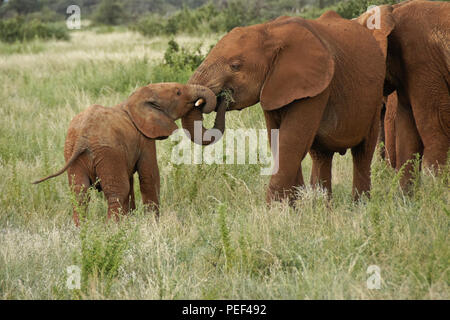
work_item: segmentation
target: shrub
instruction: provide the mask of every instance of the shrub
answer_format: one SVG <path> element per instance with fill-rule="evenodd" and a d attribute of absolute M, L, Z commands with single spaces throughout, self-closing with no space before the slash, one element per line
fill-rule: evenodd
<path fill-rule="evenodd" d="M 60 14 L 53 10 L 52 10 L 48 7 L 43 7 L 42 10 L 31 13 L 27 15 L 27 19 L 32 20 L 38 20 L 44 22 L 55 22 L 64 20 L 64 15 Z"/>
<path fill-rule="evenodd" d="M 152 37 L 160 35 L 164 33 L 165 27 L 164 23 L 162 22 L 161 21 L 161 17 L 158 16 L 153 14 L 151 14 L 143 17 L 138 20 L 138 22 L 130 26 L 130 30 L 131 29 L 140 33 L 145 36 L 150 37 Z"/>
<path fill-rule="evenodd" d="M 154 15 L 148 15 L 142 18 L 130 28 L 139 32 L 145 36 L 168 35 L 174 35 L 180 33 L 190 33 L 188 34 L 215 32 L 226 32 L 237 26 L 242 26 L 264 21 L 264 17 L 260 15 L 260 10 L 256 7 L 257 2 L 246 2 L 234 0 L 229 2 L 220 10 L 212 3 L 206 4 L 196 9 L 190 9 L 185 7 L 166 18 Z"/>
<path fill-rule="evenodd" d="M 346 1 L 339 2 L 336 6 L 336 10 L 334 10 L 344 18 L 351 19 L 357 17 L 366 11 L 368 7 L 372 5 L 393 4 L 399 2 L 394 0 L 350 0 Z"/>
<path fill-rule="evenodd" d="M 185 7 L 166 18 L 154 14 L 145 16 L 139 19 L 137 23 L 131 26 L 132 29 L 141 33 L 142 35 L 150 37 L 161 35 L 174 35 L 182 32 L 191 34 L 196 33 L 203 33 L 211 30 L 207 22 L 212 19 L 219 13 L 213 4 L 209 4 L 194 10 L 192 10 Z"/>
<path fill-rule="evenodd" d="M 103 0 L 98 6 L 94 13 L 92 18 L 94 23 L 98 24 L 113 25 L 118 25 L 124 23 L 127 19 L 127 15 L 121 3 L 115 0 L 113 1 Z"/>
<path fill-rule="evenodd" d="M 104 289 L 107 294 L 110 289 L 114 279 L 118 276 L 119 268 L 122 264 L 125 251 L 128 247 L 128 243 L 127 236 L 124 230 L 120 229 L 113 231 L 101 226 L 92 224 L 88 225 L 83 224 L 80 231 L 81 245 L 81 253 L 79 258 L 82 268 L 82 291 L 87 291 L 91 281 L 99 280 L 105 285 Z"/>
<path fill-rule="evenodd" d="M 187 82 L 192 73 L 201 63 L 204 60 L 205 56 L 201 51 L 201 43 L 196 48 L 192 50 L 181 47 L 179 45 L 176 41 L 170 40 L 163 59 L 160 63 L 153 67 L 150 73 L 150 77 L 151 82 L 176 82 L 183 83 Z"/>
<path fill-rule="evenodd" d="M 168 47 L 165 52 L 164 57 L 164 64 L 169 66 L 172 68 L 182 70 L 180 69 L 185 69 L 194 70 L 201 64 L 205 57 L 201 52 L 201 43 L 194 49 L 196 50 L 191 51 L 185 48 L 180 48 L 179 44 L 173 39 L 168 42 Z"/>
<path fill-rule="evenodd" d="M 261 9 L 257 2 L 253 1 L 245 2 L 235 0 L 229 2 L 227 6 L 223 12 L 224 18 L 224 27 L 225 31 L 229 31 L 234 28 L 240 26 L 244 26 L 253 24 L 265 21 L 265 17 L 261 13 Z"/>
<path fill-rule="evenodd" d="M 305 19 L 315 19 L 319 17 L 325 12 L 328 10 L 332 10 L 336 11 L 334 7 L 328 7 L 321 9 L 317 7 L 308 7 L 300 13 L 300 16 Z"/>
<path fill-rule="evenodd" d="M 119 269 L 123 262 L 124 254 L 129 246 L 131 240 L 122 226 L 114 225 L 105 225 L 103 221 L 97 221 L 98 210 L 89 211 L 87 206 L 81 205 L 76 200 L 77 197 L 72 191 L 71 196 L 71 202 L 76 207 L 80 217 L 80 232 L 81 250 L 74 252 L 74 263 L 81 266 L 81 292 L 77 291 L 74 293 L 80 297 L 80 293 L 88 294 L 91 287 L 96 287 L 105 294 L 109 294 L 113 282 L 119 275 Z M 89 188 L 87 197 L 92 197 L 95 189 Z"/>
<path fill-rule="evenodd" d="M 3 10 L 13 12 L 19 15 L 24 15 L 40 11 L 42 8 L 42 2 L 38 0 L 10 0 L 8 1 L 4 1 L 5 5 Z M 0 5 L 1 5 L 3 1 L 0 1 Z"/>
<path fill-rule="evenodd" d="M 11 43 L 18 41 L 25 41 L 37 38 L 42 39 L 52 39 L 69 40 L 69 35 L 67 29 L 60 24 L 50 23 L 44 23 L 38 20 L 27 21 L 22 17 L 20 16 L 15 18 L 4 20 L 0 20 L 0 41 Z"/>
<path fill-rule="evenodd" d="M 315 19 L 328 10 L 333 10 L 339 13 L 342 17 L 350 19 L 358 16 L 367 10 L 370 5 L 391 4 L 399 1 L 393 0 L 352 0 L 337 2 L 334 0 L 322 1 L 321 7 L 309 6 L 305 6 L 295 1 L 263 1 L 251 0 L 247 1 L 239 0 L 230 0 L 221 5 L 217 5 L 210 2 L 196 9 L 190 9 L 186 7 L 178 11 L 167 17 L 155 15 L 149 15 L 142 18 L 130 28 L 139 32 L 145 36 L 168 35 L 174 35 L 180 33 L 190 33 L 188 34 L 215 32 L 227 32 L 235 27 L 251 25 L 267 21 L 282 15 L 299 15 L 308 19 Z"/>

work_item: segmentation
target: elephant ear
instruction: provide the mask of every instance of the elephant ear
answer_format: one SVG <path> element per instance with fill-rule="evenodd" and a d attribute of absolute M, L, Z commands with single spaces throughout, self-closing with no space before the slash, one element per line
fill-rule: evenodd
<path fill-rule="evenodd" d="M 260 102 L 263 109 L 267 111 L 278 109 L 296 100 L 304 98 L 316 96 L 322 92 L 329 86 L 334 74 L 334 61 L 329 51 L 319 39 L 305 26 L 305 22 L 301 20 L 284 19 L 268 30 L 271 38 L 278 42 L 274 46 L 274 55 L 272 64 L 267 75 L 260 94 Z"/>
<path fill-rule="evenodd" d="M 169 136 L 178 128 L 174 121 L 162 111 L 155 109 L 151 105 L 144 102 L 133 104 L 133 103 L 125 105 L 125 110 L 128 114 L 138 130 L 145 136 L 148 138 L 153 138 L 155 139 L 160 138 L 165 138 Z"/>
<path fill-rule="evenodd" d="M 395 26 L 395 21 L 392 12 L 393 8 L 389 5 L 383 5 L 381 6 L 374 6 L 357 18 L 353 19 L 358 23 L 363 26 L 367 28 L 371 31 L 373 36 L 378 43 L 380 48 L 382 51 L 385 58 L 387 57 L 388 37 L 390 33 L 394 30 Z"/>

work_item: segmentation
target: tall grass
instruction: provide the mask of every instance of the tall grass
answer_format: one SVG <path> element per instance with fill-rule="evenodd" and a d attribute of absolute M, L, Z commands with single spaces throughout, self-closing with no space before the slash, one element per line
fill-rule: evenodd
<path fill-rule="evenodd" d="M 44 40 L 52 38 L 62 40 L 69 40 L 70 37 L 67 29 L 63 25 L 62 23 L 48 23 L 37 20 L 28 21 L 21 16 L 13 18 L 0 20 L 0 41 L 11 43 L 19 41 L 26 41 L 34 39 L 40 39 Z"/>
<path fill-rule="evenodd" d="M 269 177 L 259 175 L 260 165 L 175 165 L 170 160 L 173 141 L 157 141 L 161 181 L 161 218 L 157 221 L 144 211 L 136 178 L 137 210 L 118 224 L 105 222 L 107 204 L 102 194 L 92 191 L 87 221 L 80 229 L 73 226 L 71 194 L 65 175 L 36 186 L 29 183 L 34 180 L 63 166 L 63 145 L 68 125 L 73 116 L 91 104 L 113 105 L 123 100 L 138 86 L 157 81 L 187 81 L 191 71 L 174 70 L 162 63 L 169 39 L 157 38 L 150 41 L 128 32 L 106 34 L 74 33 L 71 42 L 42 42 L 42 51 L 0 54 L 0 268 L 0 298 L 5 299 L 96 299 L 114 298 L 135 299 L 381 299 L 449 299 L 449 213 L 448 170 L 438 177 L 428 174 L 417 175 L 413 194 L 405 196 L 398 187 L 399 176 L 379 158 L 374 159 L 372 196 L 355 203 L 351 199 L 351 181 L 352 163 L 350 155 L 336 156 L 333 165 L 333 198 L 329 200 L 323 191 L 306 188 L 298 190 L 299 198 L 294 208 L 279 202 L 267 207 L 264 198 Z M 227 114 L 227 128 L 264 128 L 264 118 L 259 106 Z M 82 271 L 82 285 L 79 291 L 66 288 L 67 267 L 76 264 Z M 381 290 L 369 290 L 366 285 L 367 269 L 371 265 L 380 266 L 382 282 Z M 202 42 L 204 53 L 212 40 L 176 36 L 176 42 L 193 50 Z M 306 177 L 311 171 L 311 162 L 308 156 L 302 165 Z M 209 114 L 206 120 L 211 125 L 214 116 Z"/>

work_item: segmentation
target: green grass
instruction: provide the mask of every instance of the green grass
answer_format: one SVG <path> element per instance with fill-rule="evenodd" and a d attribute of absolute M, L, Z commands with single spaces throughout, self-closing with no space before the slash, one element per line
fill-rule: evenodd
<path fill-rule="evenodd" d="M 28 53 L 33 54 L 37 53 L 42 52 L 45 50 L 45 45 L 42 41 L 38 40 L 32 40 L 34 41 L 22 42 L 17 42 L 10 44 L 2 42 L 0 42 L 0 54 L 4 55 L 22 53 Z"/>
<path fill-rule="evenodd" d="M 106 203 L 103 196 L 93 191 L 86 222 L 80 229 L 72 223 L 72 197 L 65 175 L 36 186 L 29 183 L 63 166 L 63 148 L 67 127 L 73 116 L 91 104 L 113 105 L 125 99 L 136 87 L 154 81 L 187 81 L 190 72 L 173 72 L 169 67 L 160 65 L 168 38 L 145 39 L 131 32 L 104 33 L 74 33 L 71 42 L 34 43 L 39 50 L 18 50 L 0 45 L 0 256 L 0 299 L 187 299 L 449 299 L 449 171 L 438 177 L 427 174 L 418 175 L 412 196 L 404 196 L 398 187 L 398 175 L 378 158 L 373 161 L 373 197 L 355 203 L 351 199 L 351 155 L 336 156 L 333 165 L 333 198 L 329 202 L 323 192 L 306 188 L 299 191 L 300 198 L 294 208 L 278 202 L 267 208 L 264 198 L 269 177 L 259 175 L 260 165 L 175 165 L 170 162 L 172 141 L 157 141 L 161 181 L 161 216 L 158 222 L 144 211 L 136 190 L 138 209 L 120 224 L 106 223 Z M 258 106 L 227 114 L 227 128 L 265 128 L 263 114 Z M 83 272 L 81 290 L 67 290 L 67 266 L 78 265 Z M 366 269 L 371 265 L 380 266 L 382 282 L 380 290 L 368 290 Z M 183 37 L 175 38 L 180 43 L 194 48 L 205 39 Z M 303 165 L 305 178 L 310 175 L 311 162 L 308 156 Z M 214 37 L 203 44 L 206 51 L 214 41 Z M 212 125 L 214 115 L 207 115 L 207 124 Z"/>

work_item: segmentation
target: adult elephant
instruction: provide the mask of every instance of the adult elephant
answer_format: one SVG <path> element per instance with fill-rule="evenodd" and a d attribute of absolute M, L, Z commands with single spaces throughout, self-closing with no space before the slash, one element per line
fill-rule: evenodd
<path fill-rule="evenodd" d="M 398 105 L 396 105 L 395 96 L 388 98 L 393 100 L 387 106 L 387 116 L 385 120 L 387 153 L 392 165 L 398 170 L 405 165 L 405 170 L 401 183 L 404 188 L 408 186 L 411 176 L 413 163 L 407 160 L 414 159 L 416 153 L 423 155 L 423 165 L 436 171 L 446 164 L 448 153 L 450 149 L 450 48 L 450 2 L 410 1 L 391 6 L 393 10 L 389 14 L 395 19 L 395 27 L 388 37 L 387 48 L 387 67 L 385 93 L 386 97 L 396 89 L 398 97 Z"/>
<path fill-rule="evenodd" d="M 355 198 L 370 190 L 370 166 L 377 139 L 385 73 L 385 59 L 379 46 L 366 27 L 340 17 L 337 13 L 330 11 L 315 20 L 307 20 L 297 17 L 282 17 L 267 23 L 234 29 L 220 40 L 189 80 L 189 84 L 199 84 L 210 88 L 218 97 L 218 111 L 226 103 L 220 93 L 230 91 L 234 97 L 227 110 L 240 110 L 260 102 L 265 117 L 267 129 L 279 129 L 278 161 L 280 170 L 271 177 L 266 200 L 293 198 L 295 187 L 304 186 L 301 162 L 309 151 L 312 157 L 313 163 L 311 182 L 315 185 L 321 184 L 331 193 L 331 171 L 333 154 L 337 152 L 344 154 L 349 147 L 353 157 L 353 194 Z M 203 121 L 200 110 L 193 110 L 182 119 L 183 127 L 188 130 L 193 142 L 209 144 L 194 137 L 194 121 Z M 224 127 L 224 114 L 218 113 L 215 127 Z"/>

